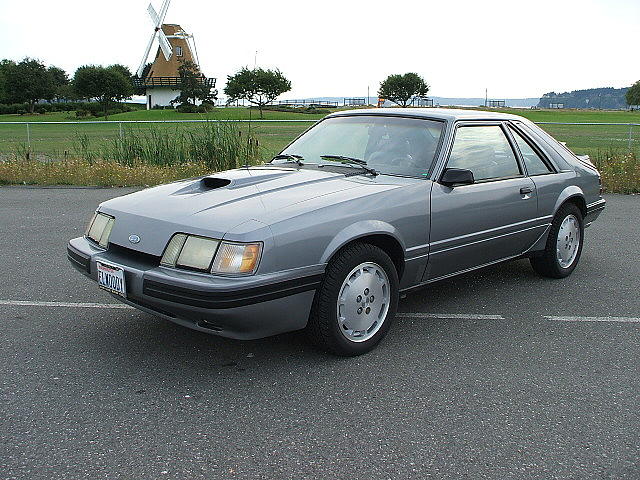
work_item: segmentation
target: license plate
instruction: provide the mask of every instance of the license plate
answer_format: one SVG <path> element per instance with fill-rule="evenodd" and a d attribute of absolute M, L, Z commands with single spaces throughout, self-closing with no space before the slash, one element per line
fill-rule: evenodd
<path fill-rule="evenodd" d="M 126 298 L 126 287 L 124 274 L 124 270 L 120 267 L 100 262 L 97 262 L 98 282 L 99 287 L 108 291 L 122 296 Z"/>

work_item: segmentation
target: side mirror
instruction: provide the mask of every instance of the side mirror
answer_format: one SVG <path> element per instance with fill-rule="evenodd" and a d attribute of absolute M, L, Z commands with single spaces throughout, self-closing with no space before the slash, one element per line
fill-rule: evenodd
<path fill-rule="evenodd" d="M 475 180 L 474 179 L 473 172 L 467 169 L 447 168 L 443 173 L 441 177 L 440 183 L 446 186 L 450 187 L 473 184 Z"/>

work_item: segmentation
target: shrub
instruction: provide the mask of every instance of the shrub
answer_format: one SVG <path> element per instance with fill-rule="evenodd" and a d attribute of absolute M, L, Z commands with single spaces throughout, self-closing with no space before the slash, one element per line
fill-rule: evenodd
<path fill-rule="evenodd" d="M 180 113 L 198 113 L 198 107 L 194 105 L 188 104 L 181 104 L 176 107 L 176 110 Z"/>
<path fill-rule="evenodd" d="M 601 174 L 603 189 L 609 193 L 640 193 L 640 160 L 635 152 L 623 152 L 613 149 L 607 150 L 599 150 L 592 159 Z"/>
<path fill-rule="evenodd" d="M 330 110 L 311 106 L 303 107 L 295 107 L 283 105 L 274 105 L 270 106 L 268 105 L 263 108 L 263 110 L 268 111 L 287 112 L 292 113 L 315 114 L 321 114 L 325 115 L 331 113 Z M 252 106 L 251 109 L 257 108 Z"/>

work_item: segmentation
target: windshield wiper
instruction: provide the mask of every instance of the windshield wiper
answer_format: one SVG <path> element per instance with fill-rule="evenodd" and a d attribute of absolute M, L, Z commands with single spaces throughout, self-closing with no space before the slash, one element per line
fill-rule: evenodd
<path fill-rule="evenodd" d="M 372 175 L 377 177 L 378 173 L 375 169 L 367 166 L 367 162 L 364 160 L 352 157 L 340 155 L 320 155 L 321 159 L 335 160 L 341 162 L 339 163 L 356 165 L 363 169 Z"/>
<path fill-rule="evenodd" d="M 303 156 L 295 154 L 278 154 L 271 159 L 271 161 L 276 160 L 285 159 L 289 161 L 289 162 L 293 162 L 297 164 L 299 166 L 303 166 L 304 164 L 302 160 L 304 160 Z"/>

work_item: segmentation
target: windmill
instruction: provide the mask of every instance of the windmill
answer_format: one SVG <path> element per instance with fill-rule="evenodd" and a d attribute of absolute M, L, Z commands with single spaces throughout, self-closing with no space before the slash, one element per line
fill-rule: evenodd
<path fill-rule="evenodd" d="M 157 105 L 162 106 L 169 106 L 171 101 L 180 95 L 181 81 L 178 69 L 182 61 L 190 61 L 199 66 L 194 37 L 183 30 L 180 25 L 163 23 L 171 0 L 163 0 L 159 14 L 150 3 L 147 10 L 153 26 L 153 30 L 134 80 L 135 86 L 144 90 L 147 98 L 147 110 Z M 156 39 L 158 43 L 158 49 L 153 63 L 147 69 L 147 60 Z M 207 78 L 202 74 L 201 81 L 211 88 L 215 87 L 216 78 Z"/>

